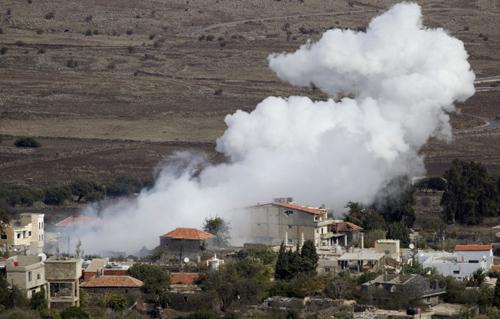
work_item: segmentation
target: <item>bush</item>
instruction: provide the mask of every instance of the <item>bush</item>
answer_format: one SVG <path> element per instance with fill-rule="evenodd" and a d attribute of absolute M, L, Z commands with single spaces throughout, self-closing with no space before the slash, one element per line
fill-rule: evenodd
<path fill-rule="evenodd" d="M 41 144 L 35 139 L 31 137 L 20 137 L 15 140 L 14 145 L 17 147 L 36 148 L 41 146 Z"/>
<path fill-rule="evenodd" d="M 124 196 L 139 192 L 143 188 L 142 182 L 135 178 L 131 177 L 121 176 L 123 177 L 117 177 L 114 181 L 107 185 L 106 190 L 106 194 L 109 196 Z"/>
<path fill-rule="evenodd" d="M 54 18 L 55 16 L 56 15 L 52 12 L 50 12 L 45 15 L 45 19 L 49 20 Z"/>
<path fill-rule="evenodd" d="M 105 293 L 102 297 L 100 301 L 102 306 L 109 308 L 115 311 L 120 311 L 124 310 L 127 306 L 127 299 L 125 296 L 117 294 L 109 293 Z"/>
<path fill-rule="evenodd" d="M 92 21 L 93 17 L 94 16 L 90 15 L 86 17 L 85 17 L 84 21 L 88 23 Z"/>
<path fill-rule="evenodd" d="M 60 205 L 64 203 L 64 201 L 71 198 L 71 191 L 69 187 L 63 186 L 61 187 L 53 187 L 46 190 L 45 191 L 44 199 L 43 202 L 48 205 Z"/>
<path fill-rule="evenodd" d="M 87 319 L 91 317 L 82 309 L 78 307 L 73 306 L 65 309 L 60 313 L 61 319 Z"/>
<path fill-rule="evenodd" d="M 207 35 L 205 39 L 207 40 L 205 41 L 213 41 L 215 37 L 213 36 L 215 35 L 210 35 L 212 34 L 208 35 Z"/>
<path fill-rule="evenodd" d="M 93 199 L 98 198 L 102 198 L 104 194 L 104 190 L 102 186 L 97 184 L 98 183 L 82 180 L 76 180 L 69 185 L 72 195 L 78 197 L 77 202 L 83 201 L 81 199 L 89 200 L 89 195 Z"/>
<path fill-rule="evenodd" d="M 133 30 L 129 29 L 126 31 L 127 36 L 128 35 L 132 35 L 134 33 Z"/>
<path fill-rule="evenodd" d="M 78 62 L 75 60 L 71 59 L 67 61 L 66 66 L 70 68 L 74 68 L 78 67 Z"/>
<path fill-rule="evenodd" d="M 23 41 L 19 40 L 15 42 L 15 45 L 21 47 L 25 45 L 25 43 Z"/>
<path fill-rule="evenodd" d="M 169 273 L 157 265 L 153 265 L 136 263 L 128 269 L 128 275 L 138 279 L 144 282 L 144 289 L 146 293 L 153 294 L 157 295 L 168 288 L 170 282 L 170 278 Z"/>
<path fill-rule="evenodd" d="M 4 47 L 3 47 L 1 48 L 0 49 L 0 55 L 4 55 L 8 52 L 8 48 Z"/>
<path fill-rule="evenodd" d="M 92 36 L 92 30 L 88 29 L 85 31 L 85 36 Z"/>
<path fill-rule="evenodd" d="M 0 185 L 0 199 L 4 200 L 8 205 L 12 206 L 16 206 L 20 205 L 25 206 L 32 206 L 35 202 L 43 199 L 43 193 L 37 189 L 32 189 L 28 187 L 24 186 L 16 185 Z"/>

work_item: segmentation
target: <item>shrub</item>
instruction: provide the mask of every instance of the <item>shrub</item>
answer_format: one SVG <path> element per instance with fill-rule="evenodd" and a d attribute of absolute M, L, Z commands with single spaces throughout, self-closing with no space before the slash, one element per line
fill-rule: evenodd
<path fill-rule="evenodd" d="M 56 15 L 52 12 L 50 12 L 45 15 L 45 19 L 49 20 L 54 18 L 55 16 Z"/>
<path fill-rule="evenodd" d="M 154 39 L 156 35 L 154 34 L 150 34 L 149 37 L 150 40 L 153 40 Z"/>
<path fill-rule="evenodd" d="M 16 47 L 17 46 L 20 46 L 21 47 L 25 45 L 26 44 L 22 41 L 19 40 L 15 42 Z"/>
<path fill-rule="evenodd" d="M 214 95 L 222 95 L 223 91 L 222 89 L 218 89 L 214 90 Z"/>
<path fill-rule="evenodd" d="M 106 188 L 106 194 L 109 196 L 123 196 L 128 195 L 139 192 L 143 188 L 142 182 L 137 179 L 133 177 L 122 176 L 114 179 L 113 183 L 108 184 Z"/>
<path fill-rule="evenodd" d="M 159 294 L 168 287 L 170 280 L 169 273 L 157 265 L 153 265 L 136 263 L 128 269 L 128 275 L 138 279 L 144 282 L 144 289 L 146 293 L 153 294 Z"/>
<path fill-rule="evenodd" d="M 89 200 L 89 195 L 91 199 L 99 198 L 99 199 L 103 197 L 104 191 L 103 187 L 94 182 L 91 182 L 83 180 L 75 180 L 68 186 L 71 191 L 72 195 L 77 197 L 77 202 L 79 202 L 83 199 Z"/>
<path fill-rule="evenodd" d="M 199 41 L 203 41 L 205 39 L 205 35 L 200 35 L 198 38 Z"/>
<path fill-rule="evenodd" d="M 99 33 L 99 32 L 96 28 L 93 32 L 94 35 L 98 35 Z"/>
<path fill-rule="evenodd" d="M 15 140 L 14 145 L 17 147 L 36 148 L 41 146 L 41 144 L 35 139 L 31 137 L 20 137 Z"/>
<path fill-rule="evenodd" d="M 133 30 L 129 29 L 126 31 L 127 36 L 128 35 L 132 35 L 134 33 Z"/>
<path fill-rule="evenodd" d="M 8 52 L 8 48 L 4 47 L 3 47 L 1 48 L 0 49 L 0 55 L 4 55 Z"/>
<path fill-rule="evenodd" d="M 61 319 L 87 319 L 91 317 L 81 308 L 73 306 L 65 309 L 60 313 Z"/>
<path fill-rule="evenodd" d="M 0 28 L 0 34 L 3 34 L 3 30 L 4 29 Z"/>
<path fill-rule="evenodd" d="M 206 41 L 213 41 L 215 37 L 213 36 L 215 35 L 210 35 L 212 34 L 206 36 Z"/>
<path fill-rule="evenodd" d="M 92 36 L 92 30 L 88 29 L 85 31 L 85 36 Z"/>
<path fill-rule="evenodd" d="M 128 48 L 127 46 L 128 53 L 134 53 L 135 49 L 134 47 L 130 46 Z"/>
<path fill-rule="evenodd" d="M 46 51 L 46 49 L 44 48 L 40 48 L 38 51 L 39 54 L 44 54 Z"/>
<path fill-rule="evenodd" d="M 37 29 L 36 33 L 39 35 L 44 33 L 45 32 L 41 29 Z"/>
<path fill-rule="evenodd" d="M 90 15 L 86 17 L 85 17 L 84 21 L 87 22 L 87 23 L 92 21 L 93 17 L 94 16 Z"/>
<path fill-rule="evenodd" d="M 21 205 L 24 206 L 32 206 L 35 202 L 43 199 L 43 193 L 37 189 L 32 189 L 28 187 L 24 186 L 16 185 L 2 185 L 0 188 L 0 199 L 4 200 L 8 205 L 13 206 Z"/>
<path fill-rule="evenodd" d="M 105 293 L 102 297 L 100 301 L 102 306 L 109 308 L 115 311 L 120 311 L 124 310 L 127 306 L 127 299 L 125 296 L 117 294 L 109 293 Z"/>
<path fill-rule="evenodd" d="M 54 187 L 46 189 L 44 197 L 43 202 L 48 205 L 60 205 L 64 203 L 64 201 L 71 198 L 71 191 L 69 187 L 63 186 L 61 187 Z"/>
<path fill-rule="evenodd" d="M 74 68 L 78 67 L 78 62 L 76 60 L 70 59 L 66 62 L 66 66 L 69 68 Z"/>

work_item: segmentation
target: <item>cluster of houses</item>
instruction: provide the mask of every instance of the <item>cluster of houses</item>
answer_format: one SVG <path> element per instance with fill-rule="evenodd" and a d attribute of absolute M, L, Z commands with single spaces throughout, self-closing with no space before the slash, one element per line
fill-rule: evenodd
<path fill-rule="evenodd" d="M 445 276 L 452 276 L 459 280 L 464 280 L 480 269 L 487 271 L 494 268 L 492 245 L 457 245 L 453 252 L 419 250 L 413 247 L 401 249 L 399 240 L 377 240 L 373 247 L 365 247 L 362 227 L 346 221 L 329 218 L 326 207 L 310 207 L 298 204 L 289 198 L 279 198 L 270 203 L 260 204 L 245 208 L 251 216 L 247 241 L 252 244 L 267 245 L 276 249 L 283 243 L 292 250 L 301 246 L 307 240 L 314 242 L 319 256 L 318 273 L 336 273 L 347 270 L 352 273 L 375 272 L 383 274 L 364 284 L 362 288 L 370 297 L 369 303 L 378 304 L 406 292 L 411 293 L 413 299 L 430 306 L 438 304 L 440 296 L 446 292 L 444 288 L 422 276 L 402 274 L 401 270 L 404 265 L 418 262 L 425 268 L 431 268 Z M 20 214 L 19 219 L 2 225 L 0 235 L 0 250 L 9 251 L 13 257 L 0 259 L 0 272 L 5 272 L 9 285 L 17 287 L 29 298 L 44 287 L 50 307 L 65 307 L 71 305 L 79 305 L 79 288 L 95 297 L 108 292 L 135 294 L 139 295 L 143 284 L 140 280 L 126 275 L 131 263 L 114 263 L 102 258 L 85 261 L 78 258 L 61 257 L 59 251 L 67 245 L 69 251 L 71 229 L 81 223 L 100 223 L 96 218 L 87 216 L 69 217 L 56 224 L 53 232 L 44 232 L 44 214 Z M 215 255 L 224 252 L 216 246 L 216 235 L 194 228 L 176 228 L 160 236 L 159 247 L 182 265 L 199 265 L 217 270 L 224 262 Z M 198 273 L 185 271 L 181 268 L 171 272 L 170 289 L 171 293 L 186 294 L 196 293 L 199 289 L 194 283 L 198 277 Z M 43 252 L 55 255 L 47 258 Z M 369 291 L 385 292 L 375 294 Z"/>

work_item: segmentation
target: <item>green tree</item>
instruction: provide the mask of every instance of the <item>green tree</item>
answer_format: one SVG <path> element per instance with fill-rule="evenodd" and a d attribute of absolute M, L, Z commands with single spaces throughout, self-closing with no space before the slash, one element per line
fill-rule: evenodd
<path fill-rule="evenodd" d="M 48 205 L 59 205 L 63 204 L 65 200 L 67 200 L 71 198 L 71 192 L 68 186 L 62 186 L 60 187 L 52 187 L 45 190 L 45 194 L 44 197 L 43 202 Z"/>
<path fill-rule="evenodd" d="M 80 202 L 84 199 L 89 200 L 89 199 L 102 198 L 104 190 L 102 186 L 94 182 L 87 181 L 78 179 L 74 181 L 69 185 L 72 195 L 77 196 L 77 201 Z"/>
<path fill-rule="evenodd" d="M 42 285 L 42 289 L 38 292 L 32 295 L 32 297 L 30 301 L 30 307 L 35 310 L 42 311 L 42 310 L 47 309 L 47 302 L 45 294 L 45 290 Z"/>
<path fill-rule="evenodd" d="M 500 308 L 500 280 L 497 280 L 494 290 L 493 300 L 492 301 L 492 305 L 495 307 Z"/>
<path fill-rule="evenodd" d="M 382 229 L 371 229 L 365 233 L 364 238 L 365 243 L 365 247 L 374 247 L 375 242 L 380 239 L 386 239 L 386 231 Z"/>
<path fill-rule="evenodd" d="M 303 245 L 300 252 L 301 260 L 302 267 L 301 272 L 308 273 L 315 273 L 318 265 L 318 261 L 319 259 L 314 242 L 310 240 L 306 240 Z"/>
<path fill-rule="evenodd" d="M 37 140 L 31 137 L 20 137 L 15 140 L 14 144 L 16 147 L 35 148 L 40 147 L 41 145 Z"/>
<path fill-rule="evenodd" d="M 133 177 L 127 176 L 121 176 L 114 179 L 111 183 L 107 185 L 106 190 L 106 194 L 113 197 L 120 196 L 126 196 L 131 194 L 140 192 L 144 184 L 139 180 Z"/>
<path fill-rule="evenodd" d="M 212 218 L 206 218 L 204 224 L 203 229 L 208 232 L 216 236 L 215 241 L 216 245 L 220 247 L 226 247 L 229 245 L 230 235 L 230 227 L 229 223 L 224 220 L 223 218 L 219 217 L 214 217 Z"/>
<path fill-rule="evenodd" d="M 443 213 L 445 221 L 449 223 L 472 224 L 477 224 L 481 222 L 483 217 L 497 215 L 499 206 L 498 195 L 498 186 L 497 181 L 488 176 L 486 169 L 480 163 L 470 162 L 466 162 L 455 160 L 449 169 L 445 172 L 444 176 L 448 183 L 446 190 L 442 197 L 441 204 L 443 207 Z"/>
<path fill-rule="evenodd" d="M 272 250 L 269 246 L 263 245 L 254 245 L 256 246 L 245 247 L 239 251 L 238 250 L 237 256 L 240 260 L 248 258 L 255 258 L 259 260 L 266 265 L 270 265 L 275 263 L 277 259 L 277 253 Z"/>
<path fill-rule="evenodd" d="M 267 292 L 271 285 L 271 271 L 270 267 L 265 265 L 259 260 L 244 259 L 242 260 L 230 261 L 218 270 L 209 270 L 202 274 L 199 281 L 201 288 L 205 291 L 213 291 L 217 294 L 218 303 L 223 311 L 235 304 L 248 305 L 260 302 L 267 296 Z"/>
<path fill-rule="evenodd" d="M 289 261 L 286 252 L 285 244 L 282 242 L 279 250 L 275 267 L 275 279 L 283 280 L 291 278 L 290 274 L 289 265 Z"/>
<path fill-rule="evenodd" d="M 390 239 L 400 240 L 402 246 L 408 246 L 410 242 L 409 231 L 405 224 L 404 224 L 400 222 L 395 222 L 397 223 L 389 224 L 387 236 Z"/>
<path fill-rule="evenodd" d="M 86 313 L 82 308 L 74 306 L 65 309 L 60 313 L 61 319 L 86 319 L 90 318 L 89 314 Z"/>
<path fill-rule="evenodd" d="M 156 265 L 143 264 L 139 263 L 136 263 L 128 269 L 128 274 L 133 277 L 138 279 L 144 282 L 144 290 L 146 293 L 155 295 L 157 297 L 164 291 L 167 289 L 170 283 L 170 276 L 168 272 L 160 267 Z"/>
<path fill-rule="evenodd" d="M 126 308 L 128 303 L 126 297 L 122 295 L 111 293 L 107 293 L 102 296 L 101 301 L 101 305 L 108 308 L 112 309 L 114 311 L 122 311 Z"/>

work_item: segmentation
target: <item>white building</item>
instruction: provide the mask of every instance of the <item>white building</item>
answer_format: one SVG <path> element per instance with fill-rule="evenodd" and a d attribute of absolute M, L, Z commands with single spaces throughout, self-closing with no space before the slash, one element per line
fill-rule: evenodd
<path fill-rule="evenodd" d="M 26 256 L 20 255 L 18 256 L 14 256 L 8 259 L 6 263 L 6 279 L 9 285 L 17 287 L 22 292 L 26 298 L 31 298 L 35 292 L 39 292 L 43 287 L 47 292 L 47 283 L 45 277 L 45 270 L 43 260 L 43 258 L 38 256 Z"/>
<path fill-rule="evenodd" d="M 420 251 L 417 257 L 420 264 L 425 268 L 433 268 L 440 274 L 444 276 L 452 276 L 459 280 L 462 280 L 470 277 L 473 273 L 479 269 L 486 271 L 490 269 L 493 263 L 493 254 L 491 245 L 457 245 L 453 253 L 442 251 L 429 251 L 431 252 Z"/>
<path fill-rule="evenodd" d="M 3 224 L 1 228 L 3 230 L 0 234 L 0 245 L 7 251 L 15 251 L 35 255 L 39 254 L 43 251 L 44 241 L 44 214 L 21 213 L 19 219 L 11 221 L 9 224 Z"/>

